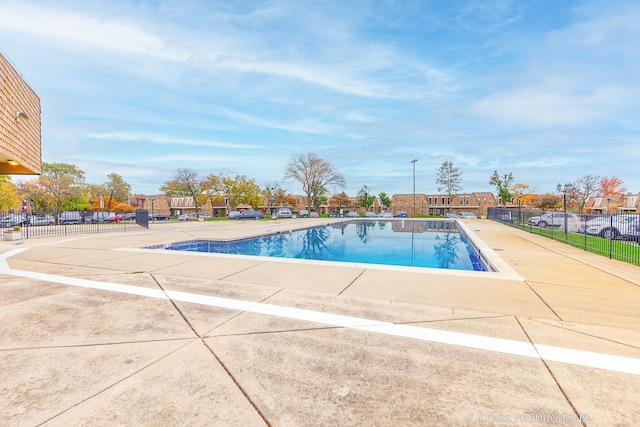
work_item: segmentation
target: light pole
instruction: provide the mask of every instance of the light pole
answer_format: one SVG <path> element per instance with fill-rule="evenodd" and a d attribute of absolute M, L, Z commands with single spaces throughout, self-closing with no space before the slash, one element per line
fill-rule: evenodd
<path fill-rule="evenodd" d="M 268 209 L 270 215 L 272 219 L 274 219 L 275 207 L 274 209 L 275 200 L 274 195 L 273 193 L 275 189 L 274 187 L 270 187 L 269 190 L 268 199 L 267 201 L 269 205 Z"/>
<path fill-rule="evenodd" d="M 154 218 L 154 202 L 156 198 L 156 196 L 151 196 L 150 198 L 152 206 L 152 210 L 151 215 L 152 221 Z"/>
<path fill-rule="evenodd" d="M 567 202 L 567 193 L 572 192 L 574 188 L 571 184 L 567 183 L 563 186 L 558 183 L 557 186 L 557 191 L 562 192 L 563 196 L 563 210 L 564 222 L 565 244 L 568 239 L 568 225 Z"/>
<path fill-rule="evenodd" d="M 411 162 L 413 165 L 413 216 L 415 219 L 416 215 L 416 201 L 415 182 L 415 164 L 418 160 L 417 159 L 413 159 Z"/>

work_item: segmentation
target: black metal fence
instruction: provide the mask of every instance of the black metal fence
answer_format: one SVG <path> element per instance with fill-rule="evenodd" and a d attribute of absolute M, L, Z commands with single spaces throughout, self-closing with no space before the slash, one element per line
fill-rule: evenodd
<path fill-rule="evenodd" d="M 487 218 L 536 234 L 594 253 L 614 259 L 640 265 L 640 214 L 636 213 L 612 214 L 581 214 L 565 213 L 561 211 L 521 210 L 502 208 L 488 208 Z"/>
<path fill-rule="evenodd" d="M 64 212 L 59 215 L 49 214 L 30 215 L 17 211 L 0 213 L 0 232 L 2 240 L 13 240 L 46 237 L 101 233 L 121 232 L 148 228 L 148 211 L 140 210 L 132 214 L 119 215 L 102 212 L 78 211 Z"/>

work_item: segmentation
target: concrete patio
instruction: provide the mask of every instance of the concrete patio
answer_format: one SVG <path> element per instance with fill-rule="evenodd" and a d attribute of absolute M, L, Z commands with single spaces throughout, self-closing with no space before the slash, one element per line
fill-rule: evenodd
<path fill-rule="evenodd" d="M 640 415 L 640 268 L 578 250 L 489 220 L 464 220 L 465 227 L 483 241 L 501 268 L 501 273 L 459 272 L 385 268 L 363 265 L 278 260 L 139 249 L 146 245 L 198 238 L 227 239 L 330 222 L 325 218 L 269 221 L 152 224 L 150 229 L 123 233 L 36 239 L 0 243 L 0 396 L 0 424 L 9 426 L 140 425 L 225 425 L 251 426 L 390 425 L 451 426 L 472 425 L 637 425 Z"/>

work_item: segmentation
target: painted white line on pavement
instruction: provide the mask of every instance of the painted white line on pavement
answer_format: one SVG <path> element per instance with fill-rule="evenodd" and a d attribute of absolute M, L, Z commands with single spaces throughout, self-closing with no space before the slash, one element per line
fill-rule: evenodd
<path fill-rule="evenodd" d="M 29 271 L 11 269 L 7 264 L 6 259 L 21 252 L 26 249 L 16 249 L 0 255 L 0 274 L 16 276 L 72 286 L 116 292 L 161 299 L 171 299 L 179 301 L 298 320 L 419 340 L 446 344 L 546 360 L 631 374 L 640 376 L 640 359 L 570 349 L 511 340 L 420 327 L 302 309 L 177 291 L 155 289 L 48 274 Z"/>

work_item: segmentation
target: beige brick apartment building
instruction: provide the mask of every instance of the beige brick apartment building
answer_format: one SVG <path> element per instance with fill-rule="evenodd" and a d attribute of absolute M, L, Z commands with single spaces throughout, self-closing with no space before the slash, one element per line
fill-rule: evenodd
<path fill-rule="evenodd" d="M 2 53 L 0 53 L 0 174 L 41 174 L 41 116 L 40 99 L 8 61 Z"/>
<path fill-rule="evenodd" d="M 487 214 L 487 207 L 493 207 L 497 206 L 497 201 L 493 194 L 489 192 L 474 192 L 454 195 L 450 199 L 447 195 L 437 194 L 415 194 L 415 212 L 416 216 L 432 215 L 443 215 L 450 211 L 457 214 L 461 212 L 472 212 L 479 217 Z M 402 211 L 406 211 L 410 216 L 414 215 L 414 194 L 397 194 L 392 196 L 391 207 L 392 212 Z"/>
<path fill-rule="evenodd" d="M 497 205 L 495 197 L 489 191 L 456 195 L 451 200 L 446 196 L 438 195 L 416 194 L 416 212 L 417 216 L 426 215 L 443 215 L 449 211 L 449 205 L 453 213 L 472 212 L 479 216 L 486 215 L 488 207 L 493 207 Z M 139 194 L 131 197 L 130 205 L 136 209 L 145 209 L 150 212 L 172 216 L 196 212 L 196 207 L 192 197 L 188 196 L 146 195 Z M 250 209 L 249 205 L 229 206 L 227 198 L 222 198 L 199 206 L 199 211 L 214 216 L 227 216 L 230 210 L 237 210 Z M 393 212 L 406 211 L 413 217 L 413 194 L 402 194 L 393 196 L 390 208 Z M 352 196 L 347 204 L 340 206 L 328 204 L 323 204 L 316 208 L 320 214 L 338 212 L 341 208 L 345 212 L 353 210 L 362 213 L 366 210 L 359 206 L 356 198 Z M 305 195 L 294 196 L 296 205 L 285 205 L 295 212 L 304 209 L 308 209 Z M 267 215 L 272 208 L 274 210 L 281 206 L 269 206 L 266 201 L 256 209 Z M 369 210 L 378 214 L 382 208 L 380 200 L 376 198 L 373 205 Z"/>

